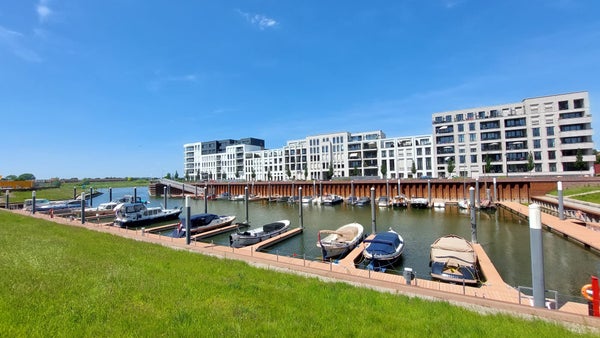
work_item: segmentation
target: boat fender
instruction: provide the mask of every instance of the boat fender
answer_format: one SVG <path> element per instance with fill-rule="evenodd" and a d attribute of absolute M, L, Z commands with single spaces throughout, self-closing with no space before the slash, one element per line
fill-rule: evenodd
<path fill-rule="evenodd" d="M 593 301 L 592 285 L 590 284 L 585 284 L 581 289 L 581 293 L 584 298 L 590 301 Z"/>

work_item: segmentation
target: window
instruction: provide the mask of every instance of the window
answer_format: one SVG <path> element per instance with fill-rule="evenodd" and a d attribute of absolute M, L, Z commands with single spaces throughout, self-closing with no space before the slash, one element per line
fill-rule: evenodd
<path fill-rule="evenodd" d="M 548 151 L 548 159 L 552 160 L 556 159 L 555 151 Z"/>
<path fill-rule="evenodd" d="M 471 162 L 472 163 L 476 163 L 477 161 L 477 155 L 472 155 L 470 156 Z"/>
<path fill-rule="evenodd" d="M 470 141 L 473 142 L 471 141 L 475 141 L 477 140 L 476 135 L 475 133 L 470 133 L 469 136 Z"/>
<path fill-rule="evenodd" d="M 463 121 L 464 117 L 464 115 L 462 114 L 457 114 L 456 117 L 456 121 Z"/>
<path fill-rule="evenodd" d="M 466 161 L 466 156 L 464 155 L 459 155 L 459 162 L 460 164 L 464 164 Z"/>
<path fill-rule="evenodd" d="M 540 128 L 538 127 L 534 128 L 532 128 L 532 136 L 535 137 L 539 137 L 540 135 Z"/>
<path fill-rule="evenodd" d="M 475 128 L 475 122 L 471 122 L 470 124 L 469 122 L 469 131 L 473 131 L 477 130 Z"/>
<path fill-rule="evenodd" d="M 554 127 L 552 126 L 548 127 L 546 127 L 546 135 L 549 136 L 553 136 L 554 134 Z"/>
<path fill-rule="evenodd" d="M 584 117 L 584 113 L 583 111 L 579 111 L 577 112 L 565 113 L 559 114 L 559 119 L 563 119 L 578 118 Z"/>
<path fill-rule="evenodd" d="M 532 154 L 534 155 L 534 160 L 539 161 L 541 160 L 541 153 L 540 151 L 536 151 Z"/>
<path fill-rule="evenodd" d="M 505 120 L 505 127 L 509 127 L 524 126 L 526 125 L 526 119 L 524 118 L 519 118 L 517 119 L 509 119 Z"/>
<path fill-rule="evenodd" d="M 460 123 L 462 124 L 458 124 L 457 126 L 458 130 L 458 132 L 464 132 L 464 124 Z"/>
<path fill-rule="evenodd" d="M 555 140 L 552 138 L 548 139 L 547 140 L 547 144 L 548 148 L 552 148 L 555 147 Z"/>
<path fill-rule="evenodd" d="M 559 110 L 568 110 L 569 108 L 569 106 L 568 101 L 560 101 L 558 102 Z"/>
<path fill-rule="evenodd" d="M 574 102 L 574 109 L 579 109 L 584 108 L 584 99 L 575 99 Z"/>
<path fill-rule="evenodd" d="M 535 139 L 534 141 L 533 139 L 533 143 L 534 149 L 538 149 L 541 148 L 541 141 L 539 139 Z"/>
<path fill-rule="evenodd" d="M 556 167 L 556 163 L 550 163 L 549 166 L 549 171 L 551 172 L 555 172 L 557 171 Z"/>
<path fill-rule="evenodd" d="M 481 130 L 488 129 L 493 129 L 500 128 L 500 124 L 499 121 L 495 120 L 497 121 L 491 121 L 481 122 L 480 124 L 480 128 Z"/>
<path fill-rule="evenodd" d="M 526 137 L 527 135 L 526 131 L 525 129 L 521 129 L 519 130 L 509 130 L 505 132 L 505 138 L 517 138 Z"/>
<path fill-rule="evenodd" d="M 464 134 L 459 134 L 458 137 L 458 142 L 460 143 L 464 143 Z"/>

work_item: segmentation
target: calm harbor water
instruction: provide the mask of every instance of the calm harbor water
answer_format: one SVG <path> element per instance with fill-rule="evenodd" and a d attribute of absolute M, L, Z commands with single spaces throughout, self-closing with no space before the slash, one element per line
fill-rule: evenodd
<path fill-rule="evenodd" d="M 406 244 L 402 258 L 389 273 L 400 273 L 404 267 L 413 268 L 418 278 L 429 279 L 429 247 L 436 239 L 448 234 L 455 234 L 471 240 L 470 214 L 453 206 L 442 209 L 376 209 L 376 231 L 384 231 L 391 227 L 402 235 Z M 502 208 L 494 213 L 477 212 L 477 238 L 505 281 L 512 286 L 531 286 L 530 238 L 528 221 Z M 580 287 L 590 282 L 590 275 L 600 275 L 600 256 L 593 252 L 548 231 L 543 231 L 545 281 L 546 289 L 555 290 L 563 296 L 580 297 Z M 304 256 L 308 259 L 320 259 L 321 253 L 316 244 L 318 231 L 324 229 L 333 230 L 342 225 L 352 222 L 362 223 L 367 233 L 372 233 L 371 208 L 344 205 L 322 206 L 312 205 L 303 205 L 303 233 L 268 248 L 268 252 L 275 254 Z M 269 203 L 261 201 L 248 203 L 248 218 L 252 227 L 283 219 L 290 219 L 292 228 L 300 226 L 299 206 L 286 203 Z M 236 215 L 236 222 L 246 221 L 246 207 L 244 202 L 216 201 L 207 202 L 208 212 L 224 215 Z M 149 201 L 153 205 L 162 205 L 164 198 L 149 198 L 147 187 L 137 188 L 137 195 Z M 229 246 L 229 233 L 203 240 Z M 192 213 L 204 212 L 204 200 L 190 200 Z M 113 199 L 133 193 L 133 188 L 113 189 Z M 108 189 L 99 189 L 106 193 L 94 200 L 94 205 L 108 201 Z M 167 207 L 181 206 L 185 203 L 183 199 L 170 198 Z"/>

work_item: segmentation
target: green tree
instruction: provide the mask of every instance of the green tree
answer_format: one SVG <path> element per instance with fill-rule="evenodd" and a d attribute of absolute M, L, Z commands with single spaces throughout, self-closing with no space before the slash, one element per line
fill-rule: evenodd
<path fill-rule="evenodd" d="M 306 181 L 308 174 L 308 170 L 306 164 L 304 167 L 304 178 Z"/>
<path fill-rule="evenodd" d="M 171 174 L 169 173 L 167 173 L 164 178 L 169 179 L 171 179 Z"/>
<path fill-rule="evenodd" d="M 329 180 L 333 178 L 333 176 L 334 172 L 332 167 L 330 163 L 329 166 L 327 174 L 327 180 Z"/>
<path fill-rule="evenodd" d="M 485 162 L 486 160 L 485 167 L 485 173 L 490 173 L 491 171 L 491 159 L 488 154 L 487 156 L 486 154 Z"/>
<path fill-rule="evenodd" d="M 382 179 L 383 177 L 385 180 L 387 173 L 387 162 L 385 161 L 383 161 L 380 168 L 380 171 L 382 175 Z"/>
<path fill-rule="evenodd" d="M 453 172 L 454 172 L 455 166 L 454 159 L 452 158 L 451 157 L 448 161 L 447 166 L 447 170 L 450 177 Z"/>
<path fill-rule="evenodd" d="M 576 170 L 582 171 L 583 170 L 587 169 L 587 165 L 586 164 L 583 160 L 583 153 L 581 149 L 578 149 L 576 155 L 576 160 L 574 165 Z"/>
<path fill-rule="evenodd" d="M 415 175 L 417 171 L 415 163 L 415 160 L 413 160 L 411 168 L 411 173 L 412 171 L 413 177 Z"/>
<path fill-rule="evenodd" d="M 251 176 L 252 180 L 255 180 L 256 176 L 255 170 L 253 167 L 251 170 Z"/>
<path fill-rule="evenodd" d="M 594 155 L 596 160 L 595 161 L 596 164 L 600 164 L 600 153 L 596 150 L 594 148 L 593 153 Z"/>
<path fill-rule="evenodd" d="M 529 151 L 527 167 L 527 171 L 532 171 L 535 167 L 534 158 L 532 153 L 530 152 Z"/>
<path fill-rule="evenodd" d="M 5 177 L 4 176 L 3 180 L 8 180 L 10 181 L 17 180 L 18 177 L 15 175 L 9 175 Z"/>
<path fill-rule="evenodd" d="M 358 169 L 356 166 L 352 168 L 352 174 L 350 175 L 354 176 L 358 176 Z"/>
<path fill-rule="evenodd" d="M 35 180 L 35 176 L 33 174 L 29 173 L 25 173 L 18 176 L 17 180 L 23 180 L 21 181 L 30 180 Z"/>
<path fill-rule="evenodd" d="M 286 175 L 288 179 L 288 181 L 291 177 L 291 172 L 288 166 L 286 169 Z"/>
<path fill-rule="evenodd" d="M 174 175 L 174 179 L 176 180 L 180 177 L 179 176 L 177 169 Z"/>

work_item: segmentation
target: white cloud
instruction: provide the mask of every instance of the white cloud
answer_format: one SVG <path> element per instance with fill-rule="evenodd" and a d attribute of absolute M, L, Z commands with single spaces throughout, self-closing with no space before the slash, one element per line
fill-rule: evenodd
<path fill-rule="evenodd" d="M 0 46 L 5 46 L 6 49 L 23 60 L 31 62 L 41 62 L 42 58 L 38 54 L 32 50 L 26 47 L 24 43 L 25 36 L 21 33 L 7 29 L 1 26 L 0 27 Z"/>
<path fill-rule="evenodd" d="M 36 7 L 36 11 L 38 16 L 39 21 L 43 23 L 47 21 L 49 17 L 53 14 L 53 11 L 49 8 L 48 4 L 48 0 L 41 0 L 37 3 Z"/>
<path fill-rule="evenodd" d="M 259 29 L 263 30 L 268 28 L 272 28 L 278 25 L 279 24 L 275 19 L 271 18 L 268 17 L 262 14 L 257 14 L 247 13 L 240 10 L 237 10 L 240 15 L 244 17 L 247 21 L 254 25 L 258 26 Z"/>

